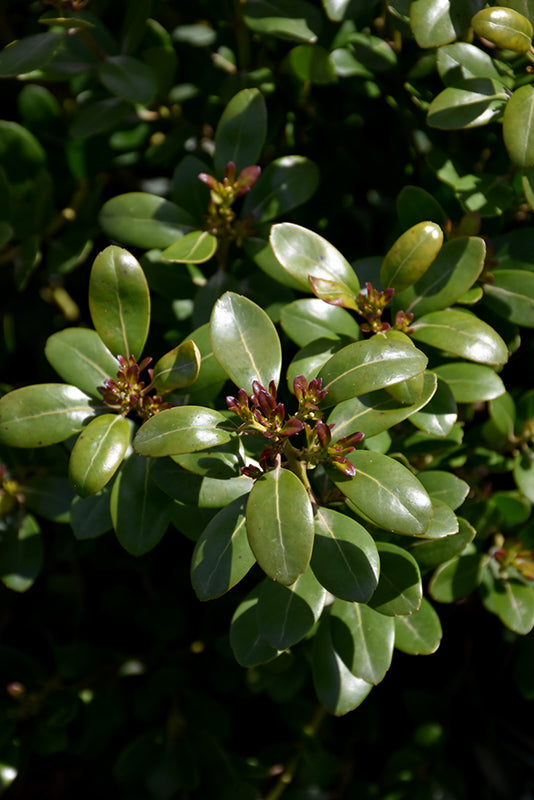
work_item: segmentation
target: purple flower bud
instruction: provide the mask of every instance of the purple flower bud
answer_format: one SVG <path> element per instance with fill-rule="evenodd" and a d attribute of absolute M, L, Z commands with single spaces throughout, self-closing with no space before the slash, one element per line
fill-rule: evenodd
<path fill-rule="evenodd" d="M 330 427 L 321 420 L 317 422 L 315 430 L 321 447 L 326 448 L 329 444 L 331 440 L 331 434 Z"/>
<path fill-rule="evenodd" d="M 336 456 L 331 459 L 332 466 L 342 473 L 349 477 L 355 477 L 356 473 L 356 469 L 354 465 L 343 456 Z"/>

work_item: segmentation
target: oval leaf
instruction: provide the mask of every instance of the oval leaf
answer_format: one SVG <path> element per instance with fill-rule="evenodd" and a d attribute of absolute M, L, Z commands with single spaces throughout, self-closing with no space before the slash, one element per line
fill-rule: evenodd
<path fill-rule="evenodd" d="M 164 394 L 171 391 L 189 386 L 195 381 L 199 373 L 201 358 L 199 349 L 191 339 L 174 348 L 161 358 L 160 358 L 154 367 L 152 375 L 152 383 L 158 394 Z"/>
<path fill-rule="evenodd" d="M 141 426 L 134 440 L 134 448 L 141 456 L 152 456 L 159 457 L 169 455 L 177 455 L 199 451 L 228 442 L 231 438 L 231 433 L 222 427 L 227 424 L 227 420 L 220 412 L 199 406 L 181 406 L 164 410 L 150 418 Z"/>
<path fill-rule="evenodd" d="M 100 225 L 108 236 L 125 244 L 147 249 L 167 247 L 179 239 L 195 225 L 195 221 L 179 206 L 153 194 L 138 192 L 133 192 L 116 196 L 107 201 L 102 208 L 99 217 Z"/>
<path fill-rule="evenodd" d="M 45 353 L 49 362 L 56 371 L 66 382 L 74 385 L 83 391 L 95 397 L 102 398 L 97 389 L 107 378 L 115 378 L 120 367 L 119 363 L 102 341 L 96 331 L 83 328 L 68 328 L 51 335 L 47 340 L 45 348 Z"/>
<path fill-rule="evenodd" d="M 499 269 L 493 272 L 493 282 L 484 284 L 484 294 L 487 305 L 500 316 L 513 323 L 529 327 L 534 327 L 534 273 L 525 270 Z"/>
<path fill-rule="evenodd" d="M 443 242 L 443 233 L 439 225 L 433 222 L 425 221 L 415 225 L 403 233 L 392 246 L 385 257 L 381 267 L 380 277 L 383 288 L 391 287 L 398 291 L 402 291 L 416 282 L 422 277 L 438 254 Z"/>
<path fill-rule="evenodd" d="M 188 233 L 180 239 L 165 249 L 161 254 L 161 259 L 171 262 L 182 263 L 190 263 L 197 264 L 206 262 L 211 259 L 217 250 L 218 242 L 217 238 L 212 234 L 207 231 L 196 230 Z"/>
<path fill-rule="evenodd" d="M 271 661 L 279 655 L 279 651 L 271 646 L 259 631 L 257 609 L 260 587 L 256 586 L 239 605 L 234 614 L 230 625 L 230 643 L 236 660 L 243 666 L 252 667 Z"/>
<path fill-rule="evenodd" d="M 235 95 L 227 105 L 220 118 L 215 135 L 215 152 L 214 161 L 216 171 L 221 177 L 229 161 L 234 163 L 238 174 L 246 167 L 256 164 L 262 149 L 267 130 L 267 114 L 265 101 L 260 91 L 255 88 L 242 90 Z"/>
<path fill-rule="evenodd" d="M 130 102 L 146 106 L 152 101 L 157 89 L 157 83 L 153 70 L 143 62 L 136 58 L 125 55 L 108 56 L 100 62 L 98 68 L 98 76 L 102 84 L 115 95 Z"/>
<path fill-rule="evenodd" d="M 368 604 L 379 613 L 389 616 L 410 615 L 420 607 L 422 599 L 422 586 L 419 568 L 413 556 L 404 549 L 390 543 L 380 542 L 378 546 L 381 568 L 379 583 L 375 592 Z"/>
<path fill-rule="evenodd" d="M 395 623 L 393 618 L 379 613 L 366 605 L 335 600 L 331 608 L 330 617 L 330 630 L 334 647 L 352 674 L 368 682 L 376 685 L 383 679 L 391 664 L 395 637 Z"/>
<path fill-rule="evenodd" d="M 0 443 L 16 447 L 41 447 L 61 442 L 82 430 L 85 422 L 96 414 L 91 404 L 91 398 L 74 386 L 62 384 L 40 384 L 14 390 L 0 399 Z"/>
<path fill-rule="evenodd" d="M 309 631 L 318 620 L 323 609 L 326 596 L 326 591 L 315 578 L 312 570 L 308 569 L 289 587 L 266 578 L 260 585 L 259 600 L 257 608 L 258 622 L 260 633 L 272 646 L 279 650 L 285 650 L 300 641 Z"/>
<path fill-rule="evenodd" d="M 438 614 L 427 600 L 423 598 L 419 609 L 408 616 L 397 616 L 394 620 L 395 647 L 403 652 L 413 655 L 430 655 L 438 649 L 442 636 L 442 629 Z"/>
<path fill-rule="evenodd" d="M 265 222 L 280 216 L 290 210 L 306 202 L 315 192 L 319 183 L 319 172 L 317 166 L 311 161 L 303 156 L 289 155 L 273 160 L 262 173 L 251 191 L 246 195 L 242 211 L 242 218 L 252 215 L 257 222 Z"/>
<path fill-rule="evenodd" d="M 227 292 L 215 303 L 210 322 L 210 336 L 214 354 L 220 364 L 234 383 L 250 393 L 253 381 L 258 381 L 267 389 L 271 380 L 278 384 L 281 368 L 281 346 L 275 327 L 266 313 L 258 306 L 250 300 L 232 292 Z"/>
<path fill-rule="evenodd" d="M 477 362 L 494 366 L 502 366 L 508 359 L 508 349 L 506 344 L 493 328 L 481 320 L 474 314 L 466 310 L 456 309 L 448 309 L 427 314 L 417 320 L 411 327 L 413 338 L 417 341 L 423 342 L 453 355 L 458 356 Z"/>
<path fill-rule="evenodd" d="M 258 563 L 268 576 L 274 580 L 285 585 L 290 585 L 306 570 L 311 558 L 314 537 L 313 512 L 307 492 L 300 480 L 292 473 L 285 469 L 278 467 L 256 480 L 247 502 L 246 520 L 249 543 Z"/>
<path fill-rule="evenodd" d="M 422 572 L 427 572 L 452 559 L 461 554 L 474 538 L 476 533 L 472 525 L 462 518 L 458 518 L 459 528 L 457 533 L 440 539 L 432 540 L 424 538 L 415 539 L 409 542 L 407 549 L 415 558 Z"/>
<path fill-rule="evenodd" d="M 150 298 L 148 286 L 143 270 L 136 259 L 127 251 L 116 246 L 109 246 L 96 257 L 91 271 L 89 289 L 89 306 L 93 323 L 101 339 L 114 355 L 131 356 L 140 357 L 147 338 L 150 320 Z"/>
<path fill-rule="evenodd" d="M 518 166 L 525 168 L 534 165 L 534 88 L 528 84 L 516 89 L 507 103 L 503 117 L 503 138 L 511 160 Z"/>
<path fill-rule="evenodd" d="M 128 447 L 130 436 L 130 429 L 127 419 L 115 414 L 105 414 L 92 420 L 77 439 L 69 459 L 69 479 L 72 487 L 80 496 L 85 498 L 98 492 L 104 487 L 115 473 L 122 461 Z"/>
<path fill-rule="evenodd" d="M 470 403 L 487 401 L 499 396 L 505 392 L 505 387 L 500 377 L 489 367 L 485 365 L 473 364 L 462 362 L 453 362 L 437 367 L 434 371 L 439 377 L 446 382 L 450 389 L 456 403 Z"/>
<path fill-rule="evenodd" d="M 282 327 L 287 335 L 301 347 L 304 347 L 317 339 L 325 337 L 339 338 L 337 336 L 346 336 L 356 340 L 361 337 L 360 329 L 356 321 L 345 309 L 330 305 L 318 299 L 308 298 L 294 301 L 283 307 L 280 315 Z"/>
<path fill-rule="evenodd" d="M 501 82 L 487 78 L 470 78 L 459 82 L 453 87 L 447 87 L 434 98 L 428 110 L 427 123 L 430 127 L 446 130 L 466 129 L 485 125 L 498 116 L 509 95 L 505 90 Z"/>
<path fill-rule="evenodd" d="M 432 435 L 443 437 L 448 435 L 451 431 L 457 419 L 457 408 L 455 400 L 451 391 L 448 385 L 445 381 L 438 378 L 436 391 L 426 405 L 421 409 L 411 414 L 410 418 L 410 422 L 423 431 Z"/>
<path fill-rule="evenodd" d="M 429 470 L 418 473 L 417 477 L 423 485 L 432 499 L 437 499 L 446 504 L 453 510 L 459 507 L 465 500 L 470 490 L 469 484 L 452 473 L 440 470 Z"/>
<path fill-rule="evenodd" d="M 477 12 L 472 19 L 471 24 L 478 36 L 488 40 L 500 48 L 514 51 L 520 53 L 526 53 L 530 48 L 532 43 L 533 29 L 529 20 L 524 16 L 511 8 L 484 8 Z"/>

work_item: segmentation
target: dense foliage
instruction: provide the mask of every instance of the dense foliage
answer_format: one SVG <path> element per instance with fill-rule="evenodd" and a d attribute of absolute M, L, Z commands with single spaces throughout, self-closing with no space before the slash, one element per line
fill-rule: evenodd
<path fill-rule="evenodd" d="M 87 797 L 104 790 L 127 800 L 197 798 L 287 800 L 527 797 L 533 757 L 525 707 L 533 696 L 534 558 L 534 388 L 530 387 L 534 317 L 534 1 L 510 0 L 491 7 L 482 0 L 264 0 L 187 4 L 171 0 L 52 0 L 27 5 L 8 1 L 0 12 L 3 118 L 0 122 L 0 255 L 3 298 L 3 381 L 0 402 L 0 630 L 0 784 L 9 799 Z"/>

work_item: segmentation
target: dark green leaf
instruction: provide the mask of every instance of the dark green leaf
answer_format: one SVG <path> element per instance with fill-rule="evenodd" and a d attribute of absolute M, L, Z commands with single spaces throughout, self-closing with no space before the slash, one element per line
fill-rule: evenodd
<path fill-rule="evenodd" d="M 379 571 L 378 553 L 373 539 L 361 525 L 351 518 L 334 510 L 319 508 L 316 513 L 315 526 L 315 534 L 311 566 L 318 580 L 333 595 L 344 600 L 364 603 L 368 601 L 377 586 Z"/>
<path fill-rule="evenodd" d="M 504 625 L 516 633 L 524 635 L 529 633 L 534 626 L 534 587 L 514 579 L 502 579 L 493 577 L 488 570 L 481 588 L 482 600 L 485 607 L 491 612 L 497 615 Z"/>
<path fill-rule="evenodd" d="M 134 447 L 140 455 L 157 457 L 190 453 L 216 446 L 228 442 L 231 438 L 231 433 L 224 429 L 227 420 L 220 412 L 199 406 L 182 406 L 164 410 L 147 420 L 141 427 L 134 440 Z"/>
<path fill-rule="evenodd" d="M 275 256 L 269 242 L 256 237 L 246 238 L 243 244 L 243 248 L 245 252 L 264 273 L 277 282 L 292 289 L 302 290 L 301 284 L 293 278 L 284 270 Z"/>
<path fill-rule="evenodd" d="M 0 539 L 0 579 L 5 586 L 16 592 L 23 592 L 30 588 L 41 571 L 43 565 L 44 553 L 40 527 L 36 519 L 30 514 L 24 514 L 20 519 L 20 524 L 4 530 Z"/>
<path fill-rule="evenodd" d="M 331 607 L 330 618 L 330 628 L 333 646 L 352 674 L 372 684 L 378 684 L 384 677 L 391 664 L 395 635 L 395 624 L 394 619 L 378 612 L 368 606 L 355 602 L 351 603 L 336 599 Z"/>
<path fill-rule="evenodd" d="M 421 187 L 408 185 L 402 189 L 397 198 L 397 211 L 401 227 L 406 230 L 418 224 L 428 220 L 443 228 L 446 220 L 446 214 L 434 196 Z"/>
<path fill-rule="evenodd" d="M 130 192 L 112 198 L 105 203 L 99 215 L 99 221 L 105 233 L 111 238 L 116 239 L 126 244 L 146 249 L 155 248 L 167 248 L 195 226 L 195 220 L 179 206 L 153 194 L 141 192 Z"/>
<path fill-rule="evenodd" d="M 143 271 L 137 260 L 127 251 L 116 246 L 109 246 L 96 257 L 91 271 L 89 289 L 89 307 L 93 323 L 102 341 L 114 355 L 122 355 L 127 358 L 132 355 L 139 359 L 146 341 L 150 322 L 150 296 L 147 282 Z"/>
<path fill-rule="evenodd" d="M 452 509 L 445 503 L 439 499 L 431 498 L 433 512 L 431 521 L 425 535 L 426 538 L 437 539 L 447 537 L 453 535 L 458 532 L 459 528 L 458 520 Z"/>
<path fill-rule="evenodd" d="M 257 480 L 249 496 L 246 514 L 246 521 L 249 543 L 258 563 L 269 577 L 285 585 L 290 585 L 306 570 L 311 558 L 314 535 L 313 512 L 307 491 L 296 475 L 283 468 L 277 467 Z"/>
<path fill-rule="evenodd" d="M 305 157 L 296 155 L 287 155 L 272 161 L 262 173 L 251 191 L 247 194 L 243 205 L 242 216 L 252 215 L 257 222 L 266 222 L 306 202 L 316 192 L 319 182 L 319 174 L 317 166 L 311 161 Z"/>
<path fill-rule="evenodd" d="M 53 58 L 63 39 L 63 34 L 47 32 L 25 37 L 12 43 L 0 52 L 0 77 L 16 76 L 30 72 L 44 66 Z"/>
<path fill-rule="evenodd" d="M 32 476 L 27 479 L 24 488 L 25 501 L 28 508 L 40 517 L 56 522 L 66 523 L 70 522 L 70 509 L 72 501 L 75 496 L 67 478 L 46 474 Z"/>
<path fill-rule="evenodd" d="M 101 61 L 98 68 L 98 76 L 102 84 L 110 91 L 117 96 L 128 101 L 145 106 L 150 104 L 156 92 L 157 86 L 155 75 L 147 65 L 138 59 L 127 55 L 108 55 L 105 60 Z"/>
<path fill-rule="evenodd" d="M 398 291 L 405 289 L 418 281 L 425 273 L 438 254 L 443 242 L 443 233 L 440 227 L 436 223 L 425 221 L 413 226 L 403 233 L 392 246 L 386 255 L 382 264 L 380 275 L 382 287 L 391 287 Z"/>
<path fill-rule="evenodd" d="M 422 572 L 431 570 L 461 554 L 474 538 L 476 533 L 475 529 L 464 519 L 458 518 L 459 529 L 458 533 L 436 540 L 432 540 L 420 538 L 414 539 L 407 543 L 407 549 L 415 558 Z"/>
<path fill-rule="evenodd" d="M 211 344 L 209 332 L 209 324 L 205 324 L 191 333 L 186 341 L 192 340 L 200 352 L 200 365 L 199 372 L 194 384 L 184 390 L 180 390 L 180 394 L 187 394 L 191 402 L 198 402 L 204 404 L 217 395 L 227 379 L 227 375 L 215 357 Z"/>
<path fill-rule="evenodd" d="M 457 508 L 465 501 L 470 489 L 469 484 L 452 473 L 440 470 L 428 470 L 417 473 L 417 476 L 433 500 L 436 499 L 446 503 L 452 510 Z"/>
<path fill-rule="evenodd" d="M 500 316 L 516 324 L 534 328 L 534 274 L 525 270 L 499 269 L 494 271 L 492 283 L 484 283 L 484 294 L 487 305 Z"/>
<path fill-rule="evenodd" d="M 199 373 L 201 356 L 197 346 L 191 339 L 174 348 L 159 359 L 153 368 L 152 383 L 157 392 L 162 394 L 191 385 L 196 379 Z"/>
<path fill-rule="evenodd" d="M 96 331 L 84 328 L 66 328 L 50 336 L 47 340 L 45 348 L 45 353 L 49 362 L 56 371 L 65 381 L 74 385 L 88 394 L 101 399 L 101 394 L 97 390 L 97 386 L 102 386 L 104 381 L 109 378 L 115 378 L 120 367 L 118 362 L 105 345 Z"/>
<path fill-rule="evenodd" d="M 210 260 L 216 252 L 218 244 L 217 238 L 212 234 L 206 231 L 196 230 L 186 234 L 180 239 L 169 246 L 161 254 L 162 260 L 179 263 L 192 263 L 197 264 L 206 262 Z"/>
<path fill-rule="evenodd" d="M 507 92 L 500 81 L 487 78 L 469 78 L 457 83 L 454 87 L 449 86 L 436 96 L 430 105 L 427 116 L 427 123 L 430 127 L 448 130 L 467 129 L 487 124 L 500 114 L 509 96 Z"/>
<path fill-rule="evenodd" d="M 410 421 L 417 427 L 427 433 L 437 436 L 447 436 L 451 431 L 457 419 L 457 407 L 452 393 L 448 385 L 445 381 L 438 378 L 437 388 L 434 394 L 428 403 L 420 410 L 415 412 L 410 415 Z M 425 376 L 429 374 L 425 372 Z"/>
<path fill-rule="evenodd" d="M 422 586 L 419 568 L 413 556 L 405 550 L 391 543 L 379 542 L 378 546 L 381 568 L 378 586 L 368 605 L 380 613 L 389 616 L 394 616 L 411 614 L 419 608 L 422 600 Z"/>
<path fill-rule="evenodd" d="M 308 82 L 312 84 L 323 85 L 334 83 L 338 80 L 330 59 L 328 51 L 324 48 L 316 44 L 302 44 L 293 48 L 288 55 L 285 64 L 286 69 L 293 75 L 304 83 Z"/>
<path fill-rule="evenodd" d="M 433 599 L 439 602 L 451 603 L 463 599 L 473 592 L 479 584 L 482 576 L 482 570 L 488 557 L 475 553 L 458 557 L 438 566 L 429 584 L 429 592 Z"/>
<path fill-rule="evenodd" d="M 97 495 L 86 498 L 82 498 L 77 496 L 73 499 L 70 514 L 70 521 L 75 537 L 80 540 L 96 538 L 112 529 L 112 523 L 109 505 L 110 501 L 109 486 L 108 489 Z"/>
<path fill-rule="evenodd" d="M 464 80 L 475 78 L 485 78 L 500 81 L 511 88 L 513 84 L 513 73 L 506 63 L 497 61 L 481 49 L 466 42 L 459 42 L 442 47 L 438 50 L 436 64 L 439 74 L 446 86 L 456 86 Z"/>
<path fill-rule="evenodd" d="M 412 325 L 412 337 L 416 340 L 445 351 L 450 354 L 492 366 L 502 366 L 508 359 L 508 349 L 506 344 L 493 328 L 481 320 L 472 312 L 461 309 L 447 309 L 440 311 L 432 312 L 421 317 Z"/>
<path fill-rule="evenodd" d="M 172 460 L 185 469 L 198 475 L 218 479 L 228 479 L 240 476 L 240 468 L 246 465 L 241 450 L 241 441 L 238 436 L 227 443 L 195 453 L 173 456 Z"/>
<path fill-rule="evenodd" d="M 511 160 L 518 166 L 524 168 L 534 166 L 534 88 L 528 84 L 522 86 L 514 91 L 506 106 L 503 117 L 503 138 Z"/>
<path fill-rule="evenodd" d="M 248 0 L 243 7 L 243 13 L 245 21 L 249 28 L 257 33 L 271 35 L 283 39 L 313 43 L 316 41 L 322 26 L 321 16 L 317 8 L 305 0 L 292 0 L 290 7 L 284 0 Z"/>
<path fill-rule="evenodd" d="M 129 444 L 130 436 L 130 427 L 126 419 L 116 414 L 104 414 L 93 419 L 80 434 L 71 453 L 69 461 L 69 479 L 72 487 L 81 498 L 96 494 L 105 486 L 115 473 L 123 459 Z"/>
<path fill-rule="evenodd" d="M 448 384 L 456 403 L 470 403 L 490 400 L 504 393 L 505 387 L 500 377 L 489 366 L 477 364 L 470 364 L 462 362 L 452 362 L 435 368 L 435 373 Z"/>
<path fill-rule="evenodd" d="M 470 3 L 463 0 L 438 0 L 416 0 L 410 4 L 410 25 L 418 45 L 423 48 L 438 47 L 453 41 L 465 30 L 469 27 L 470 19 L 473 12 Z"/>
<path fill-rule="evenodd" d="M 245 517 L 246 499 L 238 497 L 215 515 L 202 534 L 195 547 L 192 558 L 191 577 L 193 587 L 200 600 L 208 600 L 221 596 L 239 582 L 256 562 L 248 543 Z"/>
<path fill-rule="evenodd" d="M 518 488 L 530 501 L 534 503 L 534 456 L 531 451 L 523 452 L 513 468 L 513 474 L 515 482 Z"/>
<path fill-rule="evenodd" d="M 89 99 L 78 108 L 68 131 L 74 139 L 84 139 L 102 134 L 117 128 L 131 112 L 131 107 L 128 102 L 116 97 L 112 97 L 93 102 Z M 103 221 L 101 227 L 105 227 Z"/>
<path fill-rule="evenodd" d="M 243 666 L 251 667 L 271 661 L 279 655 L 279 651 L 272 647 L 262 635 L 259 630 L 257 610 L 260 586 L 256 586 L 239 605 L 232 618 L 230 629 L 230 643 L 236 660 Z"/>
<path fill-rule="evenodd" d="M 288 368 L 286 378 L 289 389 L 293 392 L 293 385 L 294 379 L 300 375 L 304 375 L 309 380 L 316 377 L 323 366 L 327 363 L 334 353 L 338 352 L 345 344 L 347 340 L 346 337 L 340 339 L 330 338 L 320 338 L 313 341 L 296 353 Z"/>
<path fill-rule="evenodd" d="M 291 586 L 284 586 L 267 578 L 261 583 L 257 608 L 258 623 L 260 634 L 274 647 L 279 650 L 285 650 L 300 641 L 309 631 L 318 620 L 322 612 L 326 596 L 326 590 L 318 582 L 311 570 L 307 569 Z"/>
<path fill-rule="evenodd" d="M 74 386 L 59 384 L 39 384 L 14 390 L 0 399 L 0 443 L 16 447 L 42 447 L 60 442 L 81 431 L 86 421 L 95 415 L 95 411 L 91 404 L 91 398 Z"/>
<path fill-rule="evenodd" d="M 442 635 L 442 629 L 438 614 L 427 600 L 423 598 L 419 609 L 410 615 L 404 616 L 398 616 L 394 619 L 395 635 L 395 648 L 412 655 L 430 655 L 438 649 Z"/>
<path fill-rule="evenodd" d="M 283 307 L 281 313 L 281 324 L 286 334 L 302 348 L 315 340 L 324 337 L 338 338 L 340 336 L 346 336 L 356 340 L 361 337 L 360 329 L 355 319 L 344 309 L 337 306 L 330 305 L 316 298 L 308 298 L 294 301 Z"/>
<path fill-rule="evenodd" d="M 234 163 L 238 174 L 246 167 L 256 164 L 260 155 L 266 135 L 267 125 L 267 115 L 265 101 L 259 90 L 255 89 L 244 89 L 234 96 L 225 109 L 219 120 L 215 135 L 215 151 L 214 162 L 216 171 L 219 176 L 223 175 L 225 168 L 230 161 Z"/>
<path fill-rule="evenodd" d="M 218 361 L 235 384 L 250 393 L 253 381 L 258 381 L 267 389 L 271 380 L 278 384 L 281 368 L 281 347 L 277 332 L 267 313 L 250 300 L 232 292 L 226 292 L 216 303 L 212 313 L 210 325 L 210 335 L 213 351 Z"/>
<path fill-rule="evenodd" d="M 160 459 L 153 469 L 151 475 L 160 488 L 181 505 L 193 505 L 199 508 L 222 508 L 237 498 L 249 493 L 253 484 L 253 480 L 243 475 L 222 479 L 209 477 L 191 473 L 179 467 L 173 460 L 165 459 Z"/>

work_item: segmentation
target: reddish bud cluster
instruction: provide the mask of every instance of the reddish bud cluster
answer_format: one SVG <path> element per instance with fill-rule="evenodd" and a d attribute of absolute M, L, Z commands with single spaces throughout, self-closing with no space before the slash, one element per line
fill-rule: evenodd
<path fill-rule="evenodd" d="M 98 387 L 98 391 L 102 394 L 103 402 L 112 409 L 125 416 L 133 412 L 145 420 L 162 410 L 171 407 L 169 403 L 164 403 L 161 397 L 148 395 L 149 387 L 145 388 L 145 383 L 140 380 L 140 374 L 153 360 L 148 356 L 138 364 L 133 354 L 128 359 L 118 354 L 117 359 L 121 367 L 117 374 L 117 379 L 106 379 L 102 386 Z M 152 370 L 148 370 L 149 376 L 152 380 Z"/>
<path fill-rule="evenodd" d="M 327 391 L 322 389 L 322 379 L 313 379 L 309 384 L 304 376 L 297 376 L 293 382 L 293 391 L 299 403 L 299 414 L 303 416 L 314 418 L 316 414 L 320 413 L 318 406 L 327 394 Z"/>
<path fill-rule="evenodd" d="M 411 332 L 409 326 L 413 319 L 413 314 L 402 311 L 397 312 L 393 325 L 382 320 L 382 315 L 385 308 L 391 301 L 394 295 L 394 288 L 388 288 L 382 291 L 375 290 L 371 283 L 367 281 L 366 286 L 366 293 L 361 293 L 356 300 L 357 310 L 359 314 L 365 318 L 366 322 L 361 324 L 361 331 L 368 333 L 373 333 L 384 332 L 391 329 L 399 330 L 407 333 Z"/>
<path fill-rule="evenodd" d="M 504 541 L 500 547 L 495 547 L 491 550 L 491 554 L 495 560 L 505 568 L 512 567 L 524 577 L 529 580 L 534 580 L 534 551 L 525 549 L 521 540 L 515 538 L 511 538 Z"/>
<path fill-rule="evenodd" d="M 255 165 L 246 167 L 236 176 L 236 168 L 234 162 L 229 162 L 226 167 L 223 180 L 219 181 L 213 176 L 206 173 L 199 173 L 198 178 L 210 188 L 210 201 L 206 218 L 206 229 L 218 238 L 227 242 L 235 241 L 238 245 L 251 234 L 252 219 L 243 220 L 237 219 L 232 207 L 236 199 L 249 192 L 256 182 L 261 172 L 261 168 Z"/>
<path fill-rule="evenodd" d="M 268 391 L 258 381 L 254 381 L 252 385 L 253 392 L 250 398 L 250 406 L 249 399 L 244 389 L 240 389 L 236 398 L 230 396 L 226 398 L 228 408 L 240 417 L 246 423 L 252 423 L 252 430 L 261 431 L 265 437 L 277 441 L 285 439 L 301 431 L 304 426 L 301 420 L 293 417 L 285 421 L 285 409 L 283 404 L 278 402 L 276 398 L 277 392 L 275 383 L 271 380 Z"/>

